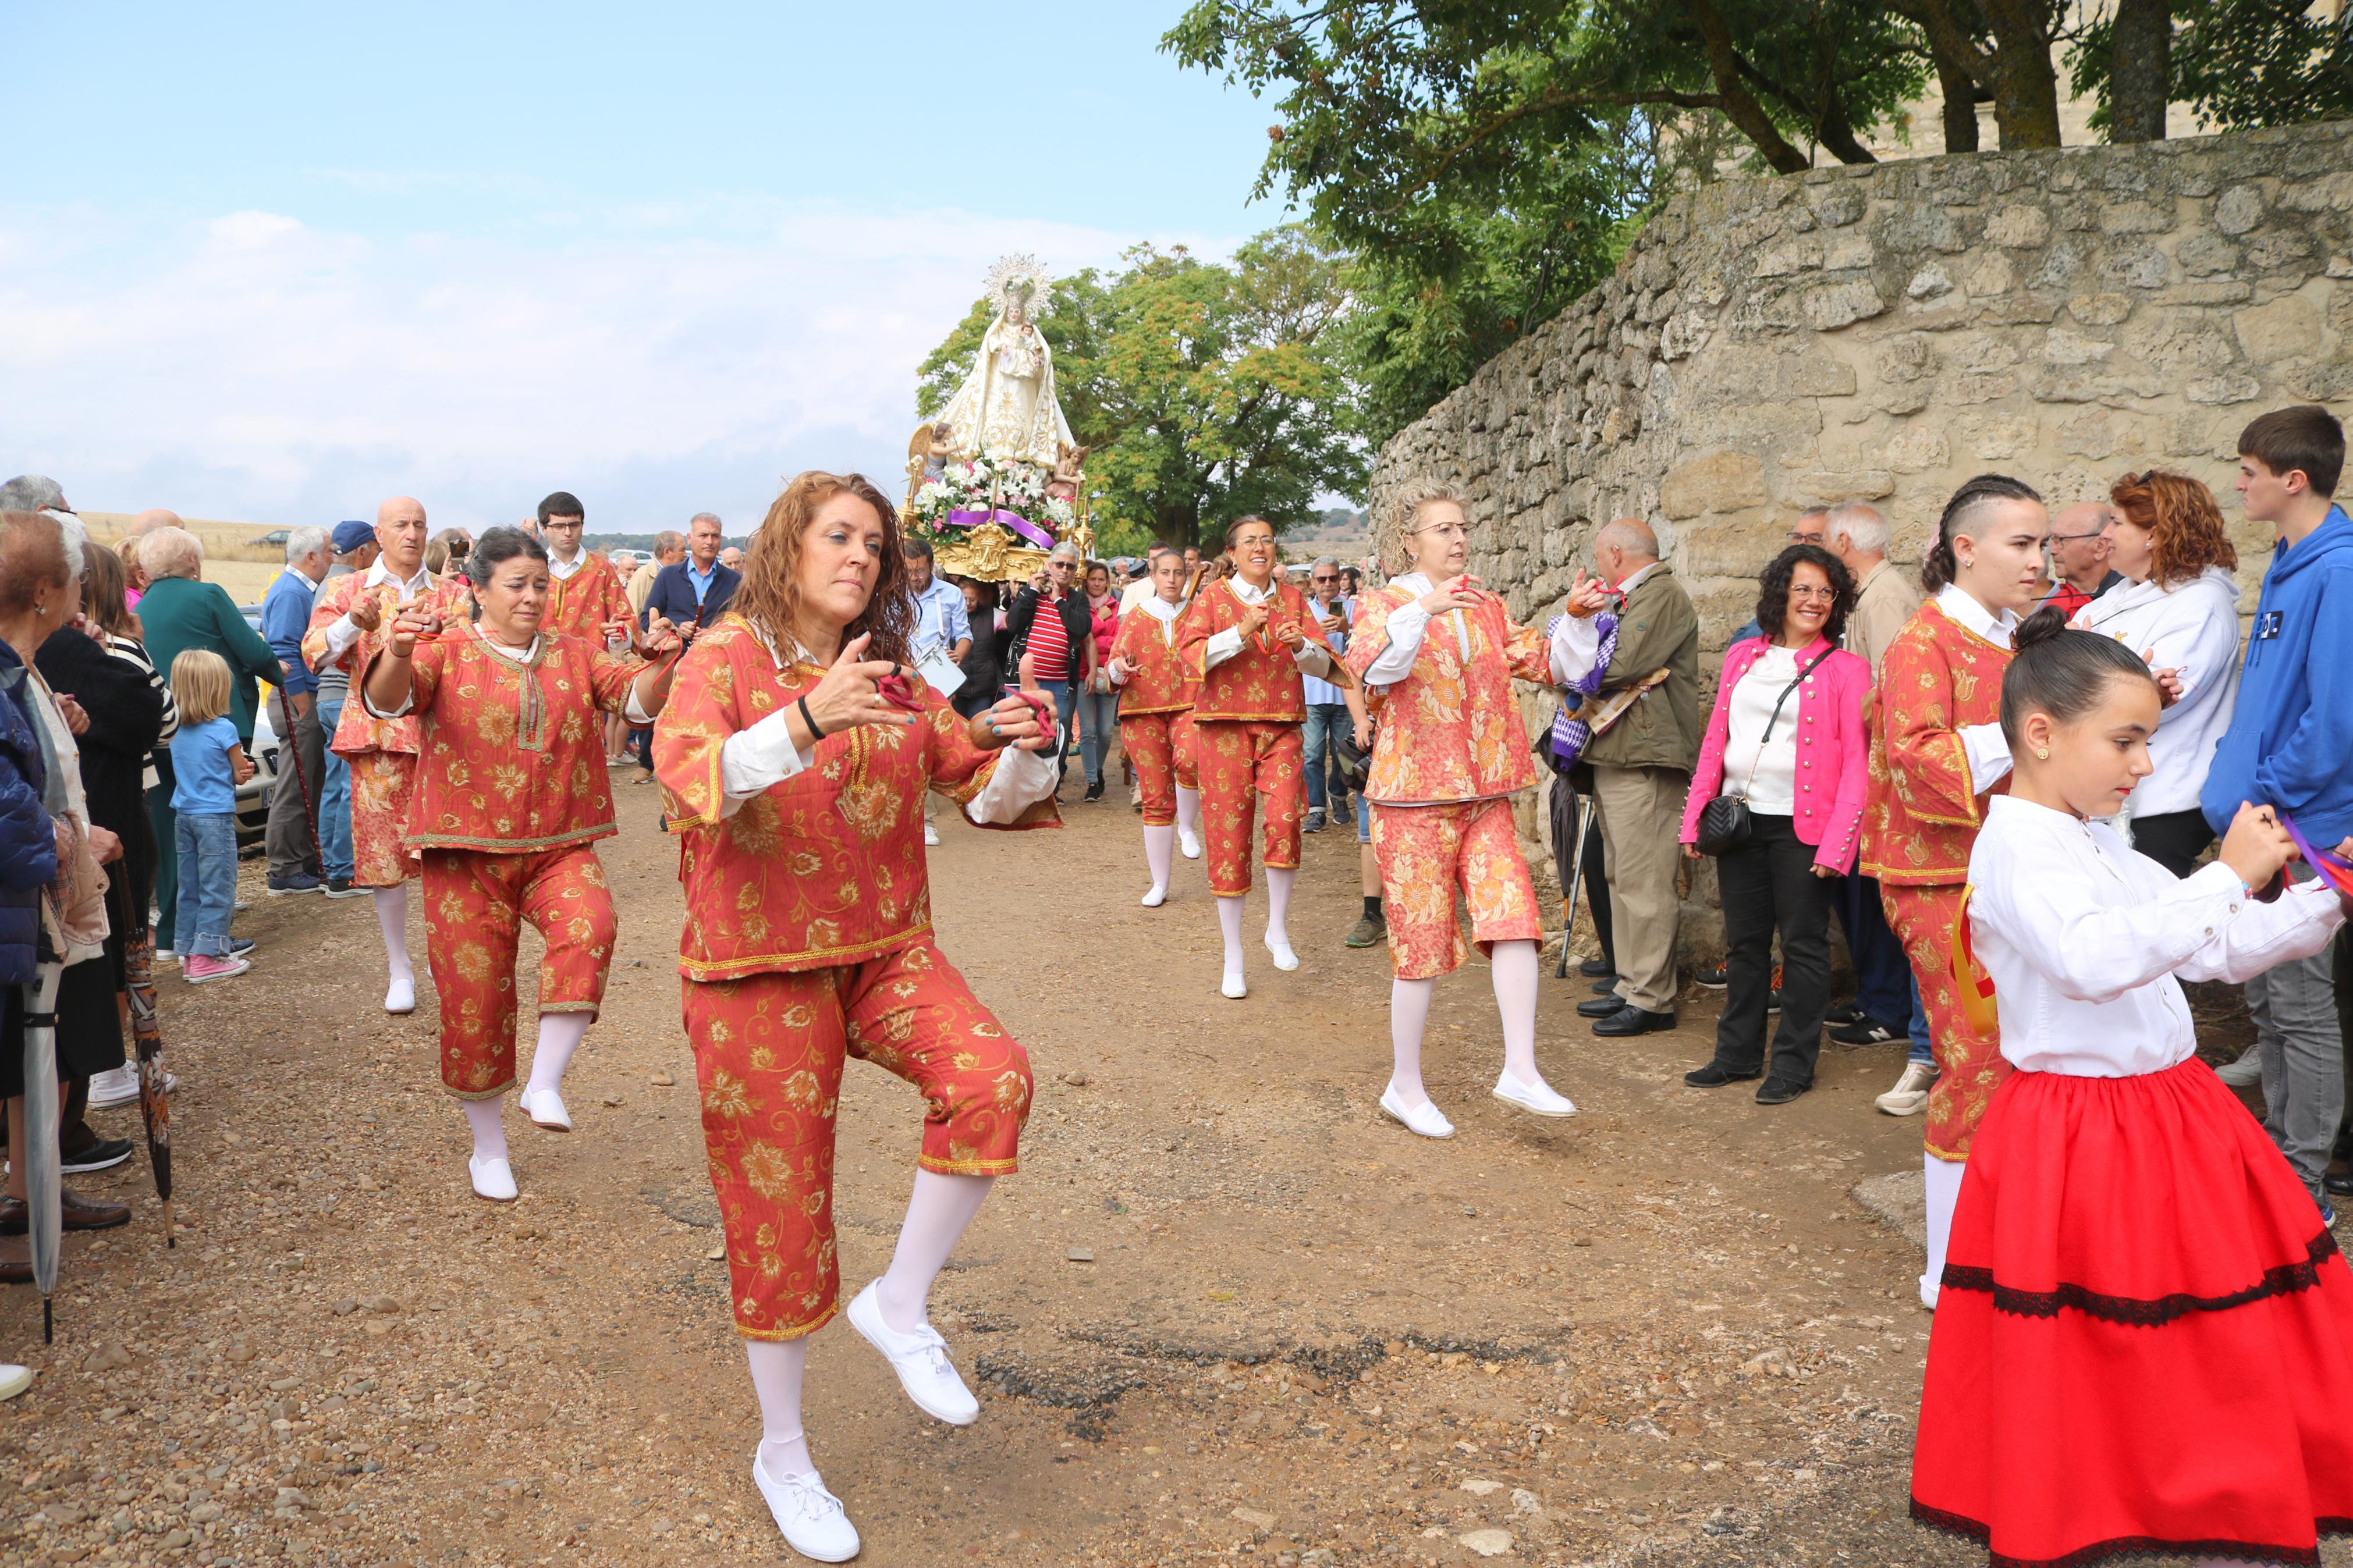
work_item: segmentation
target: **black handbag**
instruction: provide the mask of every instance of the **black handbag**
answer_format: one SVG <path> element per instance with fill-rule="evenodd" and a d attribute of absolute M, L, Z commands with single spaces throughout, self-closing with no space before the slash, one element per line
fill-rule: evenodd
<path fill-rule="evenodd" d="M 1362 794 L 1367 781 L 1371 761 L 1370 752 L 1356 747 L 1352 732 L 1344 730 L 1335 731 L 1331 735 L 1331 748 L 1342 783 L 1350 793 Z"/>
<path fill-rule="evenodd" d="M 1695 847 L 1704 854 L 1715 858 L 1744 847 L 1753 831 L 1746 785 L 1739 793 L 1720 794 L 1703 807 L 1695 831 Z M 1750 771 L 1751 784 L 1783 705 L 1807 677 L 1832 650 L 1826 648 L 1798 673 L 1775 703 Z"/>

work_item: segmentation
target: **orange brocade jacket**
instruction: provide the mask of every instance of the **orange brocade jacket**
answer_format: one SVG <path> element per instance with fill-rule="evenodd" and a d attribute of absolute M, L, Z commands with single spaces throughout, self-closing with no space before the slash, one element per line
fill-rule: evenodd
<path fill-rule="evenodd" d="M 622 710 L 645 661 L 607 653 L 599 642 L 543 632 L 530 658 L 512 660 L 489 647 L 479 628 L 459 625 L 417 647 L 413 656 L 411 712 L 424 728 L 405 844 L 417 849 L 467 849 L 497 854 L 528 854 L 610 836 L 616 832 L 600 714 Z"/>
<path fill-rule="evenodd" d="M 861 726 L 825 737 L 804 768 L 725 816 L 721 752 L 727 740 L 814 689 L 826 672 L 805 659 L 780 668 L 762 637 L 732 611 L 699 637 L 681 662 L 670 700 L 655 725 L 654 757 L 671 832 L 681 836 L 681 878 L 687 895 L 680 973 L 691 981 L 714 981 L 853 964 L 906 945 L 932 929 L 920 800 L 927 786 L 965 805 L 984 789 L 1000 753 L 974 745 L 964 720 L 926 682 L 914 681 L 923 714 L 913 727 Z M 1031 806 L 1011 828 L 1060 826 L 1051 798 Z"/>
<path fill-rule="evenodd" d="M 1304 723 L 1305 710 L 1303 677 L 1292 649 L 1274 640 L 1273 632 L 1285 624 L 1299 626 L 1308 637 L 1321 643 L 1320 626 L 1303 594 L 1287 583 L 1278 583 L 1268 602 L 1269 620 L 1258 635 L 1245 638 L 1240 652 L 1212 668 L 1207 666 L 1207 643 L 1217 633 L 1238 626 L 1248 607 L 1230 588 L 1230 580 L 1203 587 L 1177 622 L 1177 643 L 1187 674 L 1200 685 L 1194 707 L 1196 721 L 1229 721 Z"/>
<path fill-rule="evenodd" d="M 1177 632 L 1185 613 L 1165 622 L 1142 606 L 1121 617 L 1111 655 L 1134 672 L 1120 689 L 1119 711 L 1123 717 L 1184 711 L 1196 706 L 1199 688 L 1187 669 L 1178 647 Z"/>
<path fill-rule="evenodd" d="M 1386 804 L 1433 804 L 1503 797 L 1536 783 L 1532 753 L 1512 685 L 1513 679 L 1551 683 L 1549 640 L 1538 630 L 1512 624 L 1500 599 L 1483 594 L 1479 604 L 1459 614 L 1471 647 L 1466 663 L 1452 614 L 1435 617 L 1428 624 L 1409 676 L 1371 696 L 1378 724 L 1365 794 L 1367 800 Z M 1345 660 L 1358 679 L 1389 646 L 1388 616 L 1415 597 L 1393 584 L 1360 595 Z"/>
<path fill-rule="evenodd" d="M 1916 610 L 1889 646 L 1879 674 L 1872 733 L 1860 869 L 1887 886 L 1957 886 L 1967 882 L 1970 854 L 1989 795 L 2007 790 L 2006 778 L 1981 795 L 1973 791 L 1960 728 L 1999 721 L 2000 687 L 2011 654 L 1963 628 L 1931 600 Z"/>
<path fill-rule="evenodd" d="M 376 629 L 362 633 L 339 661 L 350 676 L 353 689 L 330 744 L 335 752 L 345 756 L 374 752 L 415 754 L 419 749 L 419 723 L 415 708 L 398 719 L 378 720 L 369 713 L 360 689 L 366 667 L 388 645 L 400 598 L 400 585 L 388 580 L 378 583 L 373 592 L 380 612 Z M 356 572 L 328 580 L 320 590 L 301 648 L 307 663 L 315 670 L 326 666 L 326 630 L 352 609 L 364 593 L 368 573 Z M 464 583 L 437 578 L 429 591 L 427 599 L 454 630 L 468 625 L 472 610 L 472 594 Z"/>
<path fill-rule="evenodd" d="M 581 566 L 568 578 L 557 579 L 551 571 L 547 604 L 542 621 L 543 628 L 578 637 L 600 647 L 605 643 L 601 627 L 608 621 L 635 619 L 625 587 L 608 559 L 595 551 L 586 551 Z"/>

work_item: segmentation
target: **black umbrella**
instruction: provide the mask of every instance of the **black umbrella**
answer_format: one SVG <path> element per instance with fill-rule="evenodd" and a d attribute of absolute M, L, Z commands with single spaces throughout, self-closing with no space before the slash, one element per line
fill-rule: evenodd
<path fill-rule="evenodd" d="M 1547 800 L 1555 849 L 1556 871 L 1562 889 L 1564 904 L 1563 934 L 1555 978 L 1567 977 L 1570 935 L 1582 874 L 1583 858 L 1593 805 L 1589 798 L 1575 792 L 1567 774 L 1556 773 Z"/>

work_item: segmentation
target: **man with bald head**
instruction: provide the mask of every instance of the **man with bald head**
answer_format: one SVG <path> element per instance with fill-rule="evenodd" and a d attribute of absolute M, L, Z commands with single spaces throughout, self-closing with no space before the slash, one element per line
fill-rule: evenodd
<path fill-rule="evenodd" d="M 2086 501 L 2062 507 L 2052 513 L 2047 548 L 2055 584 L 2043 602 L 2058 605 L 2069 618 L 2123 578 L 2108 566 L 2112 540 L 2107 531 L 2114 512 L 2105 502 Z"/>
<path fill-rule="evenodd" d="M 1613 992 L 1579 1005 L 1599 1037 L 1631 1036 L 1674 1026 L 1679 901 L 1675 890 L 1681 818 L 1702 735 L 1697 694 L 1697 617 L 1691 600 L 1661 554 L 1661 544 L 1650 524 L 1630 517 L 1599 529 L 1592 547 L 1596 572 L 1615 595 L 1615 627 L 1591 639 L 1589 658 L 1603 667 L 1597 703 L 1621 710 L 1589 740 L 1583 759 L 1592 765 L 1611 906 L 1617 978 Z"/>
<path fill-rule="evenodd" d="M 353 883 L 372 889 L 390 971 L 385 1009 L 405 1015 L 415 1008 L 414 977 L 407 949 L 407 878 L 417 874 L 418 861 L 403 843 L 419 745 L 419 721 L 413 716 L 378 721 L 362 701 L 346 701 L 331 746 L 350 766 Z M 461 626 L 470 616 L 470 593 L 462 581 L 436 577 L 423 563 L 428 528 L 424 506 L 411 497 L 394 497 L 380 505 L 375 524 L 379 554 L 368 570 L 332 579 L 321 590 L 301 649 L 313 669 L 341 668 L 354 683 L 388 643 L 396 616 L 403 607 L 418 604 Z"/>

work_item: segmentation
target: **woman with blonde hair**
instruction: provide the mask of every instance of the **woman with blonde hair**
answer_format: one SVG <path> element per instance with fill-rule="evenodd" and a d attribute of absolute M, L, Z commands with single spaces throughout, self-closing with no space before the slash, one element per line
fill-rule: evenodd
<path fill-rule="evenodd" d="M 926 1112 L 913 1194 L 890 1268 L 849 1306 L 851 1325 L 884 1355 L 918 1408 L 953 1426 L 972 1424 L 978 1409 L 926 1318 L 928 1289 L 999 1174 L 1013 1173 L 1032 1085 L 1027 1057 L 938 950 L 932 931 L 921 795 L 937 789 L 982 827 L 1054 826 L 1051 721 L 1040 724 L 1042 696 L 1009 695 L 965 719 L 909 667 L 914 617 L 894 505 L 863 475 L 805 472 L 787 483 L 755 535 L 742 584 L 725 613 L 696 637 L 653 743 L 670 830 L 681 836 L 687 911 L 681 956 L 684 1019 L 696 1058 L 708 1163 L 724 1224 L 737 1333 L 744 1339 L 764 1425 L 753 1474 L 789 1545 L 819 1562 L 855 1556 L 859 1535 L 811 1463 L 800 1413 L 807 1338 L 835 1316 L 839 1282 L 833 1226 L 834 1118 L 846 1057 L 861 1057 L 920 1089 Z"/>
<path fill-rule="evenodd" d="M 2130 838 L 2134 849 L 2186 878 L 2214 835 L 2200 808 L 2200 798 L 2210 763 L 2233 714 L 2239 662 L 2237 558 L 2215 498 L 2204 484 L 2185 475 L 2152 469 L 2116 479 L 2110 493 L 2115 510 L 2105 531 L 2111 547 L 2109 565 L 2128 580 L 2079 609 L 2070 625 L 2124 642 L 2157 670 L 2170 670 L 2179 694 L 2160 714 L 2158 730 L 2147 742 L 2154 772 L 2126 797 Z"/>

